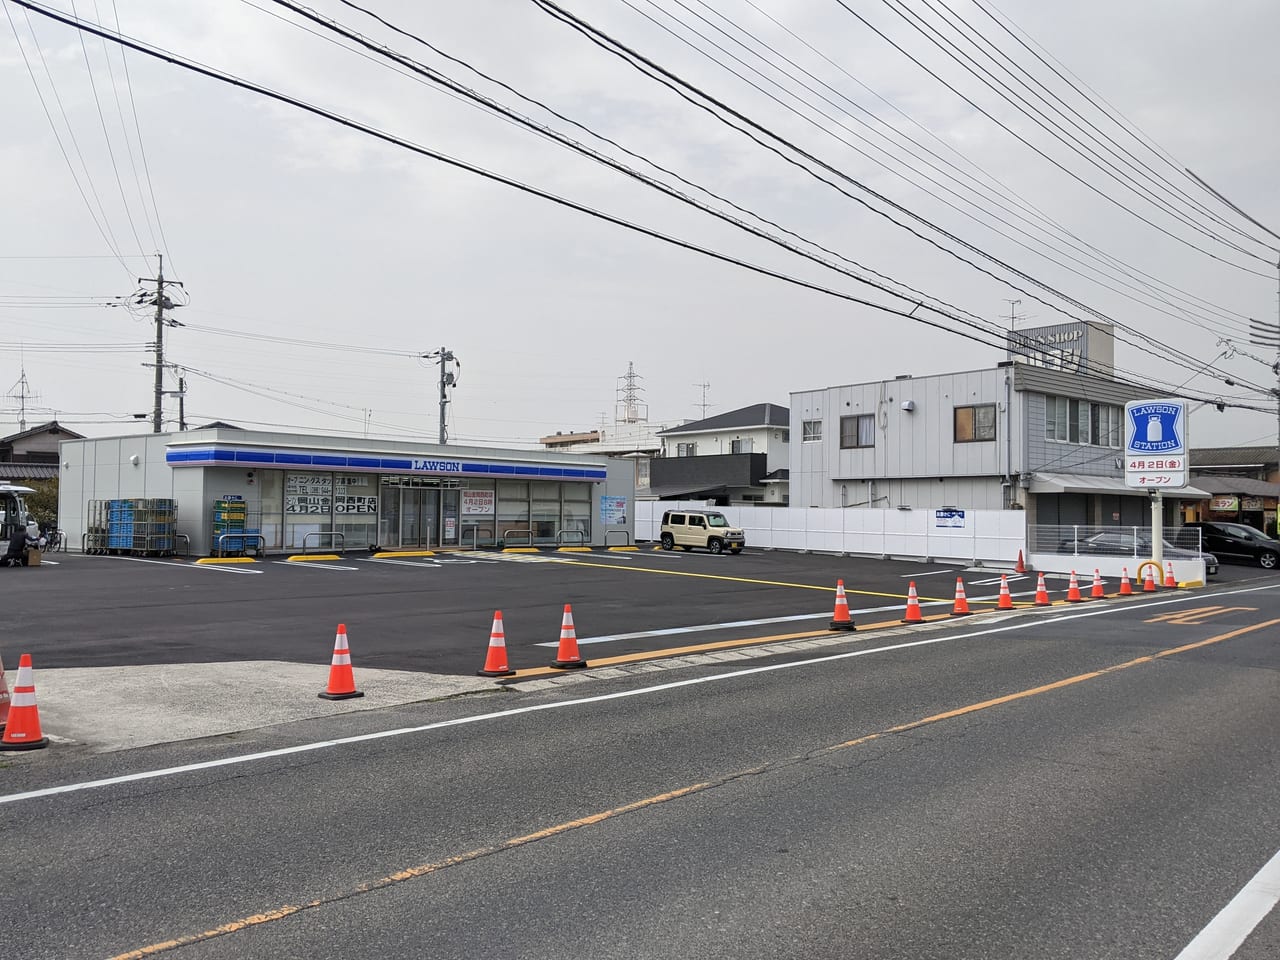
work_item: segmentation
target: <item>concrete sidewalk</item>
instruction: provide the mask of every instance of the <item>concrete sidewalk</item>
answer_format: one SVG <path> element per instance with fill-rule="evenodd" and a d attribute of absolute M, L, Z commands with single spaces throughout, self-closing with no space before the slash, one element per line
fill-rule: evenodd
<path fill-rule="evenodd" d="M 215 736 L 268 725 L 472 693 L 495 692 L 500 688 L 490 679 L 364 668 L 355 669 L 356 685 L 366 696 L 333 702 L 318 697 L 328 680 L 328 667 L 275 661 L 241 662 L 36 670 L 34 676 L 41 724 L 46 737 L 87 747 L 94 752 L 111 752 L 153 744 Z M 6 671 L 11 686 L 17 671 Z"/>

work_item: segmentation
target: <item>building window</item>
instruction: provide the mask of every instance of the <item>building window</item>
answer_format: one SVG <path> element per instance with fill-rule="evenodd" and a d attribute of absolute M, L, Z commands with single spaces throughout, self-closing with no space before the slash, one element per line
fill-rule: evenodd
<path fill-rule="evenodd" d="M 1095 403 L 1086 400 L 1049 396 L 1046 399 L 1046 420 L 1045 435 L 1048 440 L 1113 448 L 1119 448 L 1121 444 L 1123 410 L 1120 406 Z"/>
<path fill-rule="evenodd" d="M 971 442 L 992 441 L 996 439 L 996 404 L 974 405 L 954 408 L 954 439 L 956 443 Z"/>
<path fill-rule="evenodd" d="M 874 415 L 868 413 L 862 415 L 846 416 L 840 417 L 840 448 L 845 449 L 874 447 Z"/>
<path fill-rule="evenodd" d="M 802 442 L 814 442 L 821 441 L 822 437 L 822 420 L 806 420 L 802 422 Z"/>
<path fill-rule="evenodd" d="M 677 457 L 692 457 L 697 455 L 697 442 L 677 443 Z"/>
<path fill-rule="evenodd" d="M 746 438 L 742 439 L 735 439 L 730 442 L 730 453 L 734 454 L 751 453 L 753 448 L 753 442 L 751 438 Z"/>

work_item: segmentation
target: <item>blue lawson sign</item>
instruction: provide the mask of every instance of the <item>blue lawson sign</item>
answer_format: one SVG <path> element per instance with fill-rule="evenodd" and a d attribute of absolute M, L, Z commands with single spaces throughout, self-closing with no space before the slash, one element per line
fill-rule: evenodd
<path fill-rule="evenodd" d="M 1177 399 L 1150 401 L 1132 401 L 1125 406 L 1125 478 L 1127 486 L 1137 488 L 1166 487 L 1175 488 L 1187 485 L 1187 447 L 1185 402 Z"/>

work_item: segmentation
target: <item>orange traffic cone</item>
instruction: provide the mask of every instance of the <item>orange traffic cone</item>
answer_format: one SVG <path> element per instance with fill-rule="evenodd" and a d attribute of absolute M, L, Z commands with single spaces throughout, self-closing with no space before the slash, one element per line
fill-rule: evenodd
<path fill-rule="evenodd" d="M 1035 598 L 1035 605 L 1040 606 L 1048 606 L 1052 604 L 1048 594 L 1044 573 L 1042 571 L 1038 576 Z"/>
<path fill-rule="evenodd" d="M 839 579 L 837 583 L 836 594 L 833 618 L 829 625 L 829 630 L 841 630 L 852 631 L 856 629 L 855 624 L 850 616 L 843 580 Z"/>
<path fill-rule="evenodd" d="M 584 668 L 588 666 L 587 662 L 580 657 L 571 609 L 571 605 L 566 603 L 564 607 L 558 652 L 557 657 L 551 664 L 552 667 L 563 669 Z"/>
<path fill-rule="evenodd" d="M 1143 592 L 1156 592 L 1156 585 L 1151 565 L 1147 565 L 1145 571 L 1145 575 L 1143 585 Z"/>
<path fill-rule="evenodd" d="M 511 676 L 516 672 L 509 669 L 501 610 L 495 610 L 485 665 L 483 669 L 477 671 L 477 675 L 491 677 Z"/>
<path fill-rule="evenodd" d="M 951 613 L 952 616 L 961 616 L 970 615 L 971 611 L 968 605 L 963 579 L 957 576 L 955 597 L 953 609 Z"/>
<path fill-rule="evenodd" d="M 1166 573 L 1163 587 L 1170 588 L 1176 589 L 1179 585 L 1174 574 L 1171 561 L 1166 561 Z"/>
<path fill-rule="evenodd" d="M 1095 568 L 1090 597 L 1094 599 L 1105 598 L 1105 591 L 1103 582 L 1098 568 Z"/>
<path fill-rule="evenodd" d="M 1084 599 L 1080 592 L 1076 572 L 1072 569 L 1070 577 L 1066 601 L 1070 603 L 1076 603 L 1083 602 Z"/>
<path fill-rule="evenodd" d="M 915 582 L 910 580 L 905 615 L 901 622 L 906 623 L 916 623 L 923 622 L 923 618 L 918 598 Z"/>
<path fill-rule="evenodd" d="M 0 731 L 3 730 L 6 724 L 10 707 L 10 695 L 4 671 L 2 660 L 0 660 Z"/>
<path fill-rule="evenodd" d="M 37 706 L 30 654 L 21 654 L 18 671 L 4 733 L 0 740 L 0 750 L 11 751 L 45 748 L 49 743 L 42 733 Z"/>
<path fill-rule="evenodd" d="M 339 700 L 355 698 L 364 696 L 364 692 L 356 690 L 345 625 L 338 624 L 327 689 L 319 693 L 318 697 L 331 700 Z"/>
<path fill-rule="evenodd" d="M 1015 568 L 1015 572 L 1020 574 L 1026 572 L 1026 568 L 1024 562 L 1023 551 L 1019 549 Z"/>
<path fill-rule="evenodd" d="M 1132 586 L 1129 579 L 1127 571 L 1127 567 L 1123 567 L 1119 591 L 1119 596 L 1133 596 Z"/>
<path fill-rule="evenodd" d="M 1011 595 L 1009 589 L 1006 575 L 1001 575 L 1001 581 L 997 609 L 1005 610 L 1014 608 Z"/>

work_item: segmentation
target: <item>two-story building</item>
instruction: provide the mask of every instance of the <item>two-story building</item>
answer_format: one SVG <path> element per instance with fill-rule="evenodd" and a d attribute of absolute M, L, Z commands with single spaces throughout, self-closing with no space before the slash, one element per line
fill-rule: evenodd
<path fill-rule="evenodd" d="M 793 505 L 824 507 L 1026 509 L 1028 524 L 1149 524 L 1151 503 L 1147 492 L 1127 488 L 1124 477 L 1124 406 L 1128 401 L 1154 398 L 1154 391 L 1107 377 L 1010 360 L 988 369 L 921 377 L 901 376 L 889 380 L 795 392 L 791 395 L 792 435 L 790 482 Z M 1209 494 L 1194 486 L 1166 493 L 1165 520 L 1173 524 L 1181 517 L 1180 502 L 1204 499 Z"/>
<path fill-rule="evenodd" d="M 713 500 L 722 505 L 755 503 L 780 505 L 788 503 L 790 413 L 785 405 L 760 403 L 659 431 L 664 454 L 651 462 L 649 496 L 655 499 L 692 499 Z"/>

